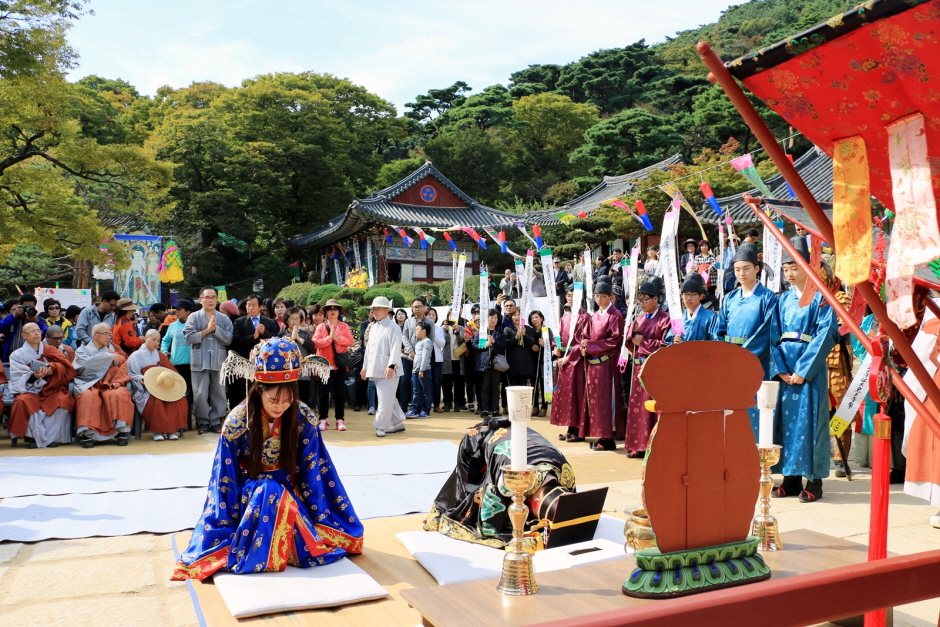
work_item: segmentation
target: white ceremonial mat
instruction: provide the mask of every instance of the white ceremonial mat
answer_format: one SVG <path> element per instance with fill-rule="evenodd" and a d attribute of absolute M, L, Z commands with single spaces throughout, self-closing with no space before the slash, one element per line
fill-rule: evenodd
<path fill-rule="evenodd" d="M 501 573 L 504 550 L 454 539 L 436 532 L 410 531 L 395 534 L 411 555 L 431 574 L 440 585 L 499 578 Z M 613 517 L 601 515 L 594 540 L 536 552 L 532 559 L 535 572 L 546 572 L 581 565 L 625 558 L 623 531 L 625 521 Z"/>
<path fill-rule="evenodd" d="M 328 565 L 302 569 L 289 566 L 285 571 L 253 574 L 234 574 L 221 572 L 214 575 L 212 579 L 233 617 L 242 618 L 287 611 L 333 607 L 386 597 L 389 593 L 364 571 L 349 559 L 345 558 Z"/>
<path fill-rule="evenodd" d="M 201 514 L 206 498 L 206 487 L 93 494 L 41 495 L 7 498 L 0 501 L 0 540 L 32 542 L 55 538 L 63 539 L 99 536 L 119 536 L 144 532 L 163 533 L 192 529 Z M 391 475 L 355 476 L 343 478 L 343 484 L 360 519 L 393 516 L 429 511 L 431 503 L 448 477 L 446 473 L 429 475 Z"/>
<path fill-rule="evenodd" d="M 442 440 L 430 442 L 349 447 L 328 445 L 329 454 L 341 477 L 385 474 L 398 475 L 423 474 L 451 472 L 457 464 L 458 445 L 452 442 Z"/>
<path fill-rule="evenodd" d="M 207 486 L 215 452 L 156 455 L 93 455 L 54 457 L 0 457 L 0 498 L 36 495 L 88 494 Z M 332 446 L 327 449 L 340 476 L 399 475 L 449 472 L 456 466 L 458 446 L 451 441 L 351 447 Z"/>
<path fill-rule="evenodd" d="M 424 513 L 429 511 L 434 499 L 449 477 L 449 473 L 434 474 L 343 476 L 342 482 L 357 515 L 361 519 L 395 516 L 414 513 Z"/>
<path fill-rule="evenodd" d="M 0 498 L 36 495 L 88 494 L 188 487 L 207 487 L 214 453 L 198 453 L 155 455 L 94 455 L 55 457 L 0 457 Z"/>
<path fill-rule="evenodd" d="M 193 528 L 202 511 L 206 496 L 206 488 L 180 488 L 167 490 L 146 490 L 131 492 L 115 492 L 99 494 L 77 494 L 54 496 L 35 496 L 8 498 L 0 502 L 0 541 L 32 542 L 55 538 L 66 539 L 99 536 L 120 536 L 144 532 L 167 533 Z"/>

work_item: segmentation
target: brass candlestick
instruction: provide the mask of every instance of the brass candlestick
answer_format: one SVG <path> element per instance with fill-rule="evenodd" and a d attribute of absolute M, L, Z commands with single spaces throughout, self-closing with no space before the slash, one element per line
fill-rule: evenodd
<path fill-rule="evenodd" d="M 775 551 L 784 549 L 780 536 L 776 518 L 770 514 L 770 495 L 774 485 L 771 475 L 771 468 L 779 462 L 781 454 L 781 445 L 773 445 L 769 447 L 758 447 L 762 475 L 760 482 L 760 513 L 753 518 L 751 534 L 759 539 L 758 551 Z"/>
<path fill-rule="evenodd" d="M 511 470 L 509 466 L 503 466 L 502 471 L 503 481 L 506 488 L 512 491 L 512 503 L 508 509 L 508 514 L 513 526 L 512 539 L 513 550 L 505 552 L 501 576 L 497 589 L 502 594 L 521 596 L 536 594 L 539 590 L 534 577 L 532 557 L 523 550 L 523 532 L 529 509 L 523 504 L 525 492 L 532 488 L 535 477 L 535 468 L 529 465 L 526 470 L 518 471 Z"/>

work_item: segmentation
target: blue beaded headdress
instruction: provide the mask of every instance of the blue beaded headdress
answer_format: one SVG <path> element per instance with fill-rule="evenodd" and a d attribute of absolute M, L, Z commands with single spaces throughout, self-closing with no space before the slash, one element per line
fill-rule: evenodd
<path fill-rule="evenodd" d="M 221 375 L 223 381 L 239 378 L 267 383 L 283 383 L 297 380 L 302 376 L 318 376 L 325 381 L 329 379 L 329 364 L 326 359 L 316 356 L 303 357 L 295 343 L 285 338 L 272 338 L 258 343 L 251 352 L 247 360 L 231 350 L 222 366 Z"/>

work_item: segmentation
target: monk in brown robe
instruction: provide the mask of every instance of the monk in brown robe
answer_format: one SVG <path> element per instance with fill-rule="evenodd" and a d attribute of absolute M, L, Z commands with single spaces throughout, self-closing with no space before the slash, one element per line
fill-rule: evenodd
<path fill-rule="evenodd" d="M 9 431 L 12 437 L 27 437 L 31 439 L 28 448 L 54 447 L 71 441 L 71 413 L 74 407 L 74 400 L 69 392 L 68 386 L 76 374 L 69 360 L 55 348 L 43 343 L 40 327 L 34 323 L 27 323 L 22 330 L 24 345 L 10 354 L 11 390 L 17 396 L 11 408 Z"/>
<path fill-rule="evenodd" d="M 111 326 L 103 323 L 93 327 L 92 342 L 77 349 L 74 363 L 76 375 L 73 391 L 76 397 L 76 426 L 83 448 L 92 448 L 95 442 L 116 439 L 118 446 L 126 446 L 129 442 L 129 434 L 133 423 L 134 407 L 131 394 L 126 385 L 132 380 L 127 371 L 126 358 L 111 348 Z"/>
<path fill-rule="evenodd" d="M 153 396 L 144 383 L 145 373 L 155 367 L 165 368 L 175 373 L 177 372 L 167 356 L 159 351 L 161 340 L 160 332 L 154 328 L 146 332 L 143 346 L 131 355 L 127 363 L 128 373 L 134 382 L 134 402 L 143 417 L 146 428 L 153 433 L 155 441 L 161 441 L 165 439 L 174 440 L 178 439 L 177 431 L 186 427 L 188 415 L 188 405 L 185 395 L 185 381 L 182 382 L 183 395 L 174 401 L 165 401 Z"/>

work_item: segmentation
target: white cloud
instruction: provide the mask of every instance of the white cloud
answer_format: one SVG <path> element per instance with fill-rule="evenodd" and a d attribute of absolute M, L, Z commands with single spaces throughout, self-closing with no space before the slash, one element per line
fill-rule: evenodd
<path fill-rule="evenodd" d="M 75 78 L 93 73 L 127 80 L 149 95 L 162 85 L 183 86 L 197 80 L 211 80 L 231 86 L 260 73 L 308 70 L 346 76 L 395 103 L 399 110 L 416 95 L 463 79 L 478 90 L 495 83 L 507 83 L 510 72 L 538 63 L 567 63 L 598 49 L 624 46 L 643 38 L 652 44 L 674 33 L 716 20 L 729 0 L 658 0 L 593 0 L 574 3 L 557 0 L 486 0 L 413 3 L 401 1 L 317 2 L 286 0 L 276 2 L 205 0 L 163 0 L 159 3 L 131 3 L 119 0 L 98 0 L 91 5 L 97 15 L 81 19 L 69 37 L 82 56 Z"/>

